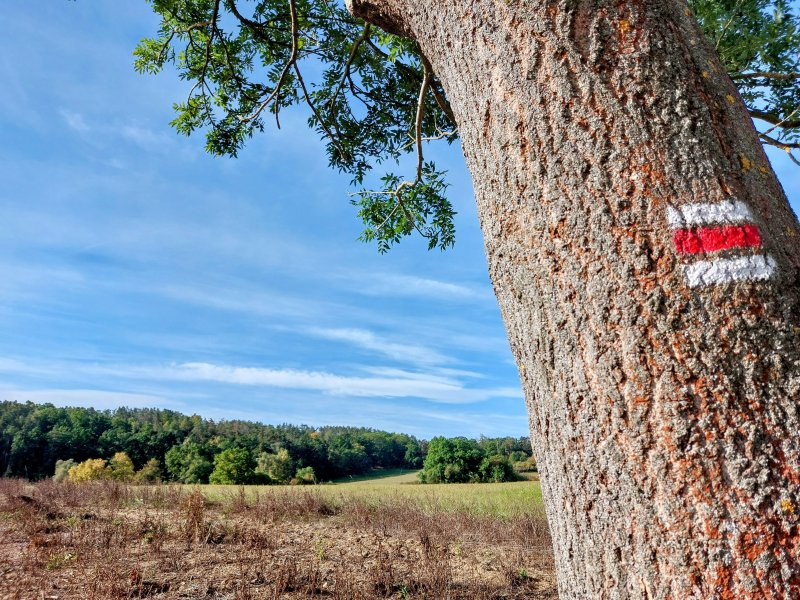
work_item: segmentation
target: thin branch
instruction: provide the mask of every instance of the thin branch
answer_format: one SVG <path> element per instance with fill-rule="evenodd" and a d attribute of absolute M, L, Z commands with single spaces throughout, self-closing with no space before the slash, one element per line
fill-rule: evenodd
<path fill-rule="evenodd" d="M 362 43 L 369 39 L 370 31 L 371 27 L 370 23 L 365 23 L 364 27 L 360 36 L 355 40 L 343 69 L 342 75 L 331 97 L 329 104 L 329 110 L 333 111 L 335 101 L 344 85 L 345 81 L 350 79 L 350 70 L 358 50 Z"/>
<path fill-rule="evenodd" d="M 309 106 L 323 131 L 338 151 L 340 156 L 344 160 L 346 160 L 346 153 L 337 139 L 326 125 L 323 120 L 311 98 L 306 87 L 305 83 L 299 68 L 296 63 L 293 66 L 295 73 L 307 104 Z"/>
<path fill-rule="evenodd" d="M 443 90 L 440 89 L 440 82 L 434 77 L 431 83 L 431 89 L 437 104 L 451 122 L 454 128 L 457 128 L 457 123 L 449 103 L 445 97 Z M 399 61 L 392 62 L 398 69 L 417 81 L 421 81 L 419 73 L 407 65 Z M 370 39 L 366 41 L 375 52 L 385 59 L 389 60 L 389 55 L 385 52 Z M 427 61 L 424 56 L 420 53 L 421 58 Z M 434 69 L 430 68 L 431 72 Z"/>
<path fill-rule="evenodd" d="M 215 0 L 215 2 L 211 20 L 206 24 L 211 26 L 211 31 L 206 44 L 206 52 L 204 64 L 200 79 L 204 82 L 208 67 L 211 60 L 211 52 L 213 41 L 217 31 L 216 23 L 218 18 L 220 4 L 220 0 Z"/>
<path fill-rule="evenodd" d="M 208 99 L 210 91 L 206 81 L 206 77 L 211 59 L 211 50 L 213 45 L 213 41 L 217 31 L 216 23 L 219 15 L 220 0 L 215 0 L 214 6 L 211 19 L 203 24 L 207 27 L 210 26 L 211 28 L 205 49 L 205 56 L 202 69 L 196 85 L 192 88 L 189 98 L 199 85 L 201 89 L 201 96 L 206 117 L 211 125 L 215 127 L 216 123 Z M 186 32 L 191 42 L 193 40 L 191 33 L 195 25 L 199 27 L 204 23 L 196 23 L 188 28 Z"/>
<path fill-rule="evenodd" d="M 724 26 L 719 36 L 716 41 L 715 48 L 718 51 L 721 43 L 728 30 L 737 16 L 737 12 L 742 5 L 744 0 L 738 0 L 732 11 L 731 16 Z"/>
<path fill-rule="evenodd" d="M 789 122 L 800 110 L 800 104 L 794 110 L 778 123 L 773 125 L 774 126 L 763 133 L 765 134 L 770 134 L 776 129 L 780 128 L 785 127 L 785 123 Z"/>
<path fill-rule="evenodd" d="M 451 130 L 443 131 L 437 128 L 437 134 L 433 136 L 422 137 L 422 142 L 429 142 L 438 141 L 444 139 L 450 139 L 458 133 L 457 130 Z M 411 137 L 411 141 L 402 146 L 400 150 L 405 151 L 416 145 L 416 136 L 408 136 Z"/>
<path fill-rule="evenodd" d="M 800 72 L 781 73 L 775 72 L 754 72 L 752 73 L 744 73 L 731 75 L 731 79 L 736 80 L 758 79 L 760 78 L 787 81 L 787 80 L 800 79 Z"/>
<path fill-rule="evenodd" d="M 415 184 L 420 182 L 422 178 L 423 161 L 422 138 L 422 129 L 425 110 L 425 102 L 429 87 L 433 71 L 429 68 L 430 64 L 425 61 L 423 63 L 424 73 L 417 106 L 415 125 L 415 131 L 417 151 L 417 159 L 418 159 Z"/>
<path fill-rule="evenodd" d="M 299 45 L 298 41 L 299 35 L 299 26 L 296 9 L 295 0 L 289 0 L 291 23 L 292 49 L 290 56 L 281 73 L 274 89 L 270 95 L 264 100 L 254 112 L 245 117 L 239 117 L 239 120 L 244 123 L 249 122 L 257 118 L 270 103 L 277 98 L 289 71 L 297 61 Z"/>
<path fill-rule="evenodd" d="M 800 167 L 800 161 L 792 153 L 792 149 L 800 149 L 800 144 L 793 143 L 789 144 L 780 141 L 765 134 L 759 133 L 759 136 L 763 143 L 784 150 L 792 161 Z"/>
<path fill-rule="evenodd" d="M 373 191 L 366 191 L 351 193 L 350 196 L 360 195 L 373 196 L 395 196 L 395 205 L 385 219 L 379 224 L 373 228 L 373 232 L 377 233 L 379 231 L 386 225 L 400 208 L 402 206 L 403 202 L 400 195 L 404 188 L 413 186 L 413 183 L 409 181 L 403 181 L 395 190 Z"/>
<path fill-rule="evenodd" d="M 176 35 L 176 31 L 172 31 L 169 36 L 162 45 L 159 52 L 158 61 L 163 62 L 166 58 L 172 41 Z"/>
<path fill-rule="evenodd" d="M 751 117 L 760 119 L 772 125 L 775 125 L 785 129 L 794 129 L 800 127 L 800 119 L 792 119 L 782 118 L 774 113 L 762 111 L 760 110 L 748 107 L 748 111 Z"/>
<path fill-rule="evenodd" d="M 438 85 L 432 83 L 430 87 L 431 87 L 432 94 L 438 106 L 442 110 L 453 125 L 457 127 L 456 120 L 451 107 L 444 96 L 444 94 L 438 89 Z M 424 70 L 432 74 L 433 70 L 432 66 L 427 58 L 420 49 L 420 57 Z M 435 83 L 439 83 L 437 80 Z"/>
<path fill-rule="evenodd" d="M 793 149 L 800 149 L 800 143 L 790 143 L 781 141 L 768 135 L 764 133 L 759 133 L 759 137 L 769 145 L 777 147 L 783 150 L 788 152 Z"/>
<path fill-rule="evenodd" d="M 215 25 L 219 7 L 219 2 L 216 3 L 214 15 L 211 20 L 196 22 L 187 26 L 182 29 L 177 29 L 173 30 L 173 34 L 177 34 L 188 33 L 196 29 L 207 27 L 211 25 Z"/>
<path fill-rule="evenodd" d="M 399 184 L 395 190 L 372 191 L 363 191 L 350 194 L 351 196 L 355 195 L 368 196 L 393 196 L 396 204 L 385 219 L 378 225 L 372 228 L 372 232 L 376 233 L 386 225 L 399 209 L 402 210 L 408 220 L 416 231 L 422 236 L 427 239 L 432 239 L 433 235 L 422 230 L 418 225 L 415 219 L 403 201 L 401 193 L 406 188 L 412 188 L 418 183 L 406 180 Z"/>
<path fill-rule="evenodd" d="M 377 233 L 394 217 L 398 209 L 402 210 L 406 218 L 417 232 L 425 238 L 430 239 L 434 236 L 422 230 L 403 200 L 402 193 L 406 188 L 415 188 L 422 180 L 422 173 L 424 161 L 422 146 L 423 141 L 422 129 L 425 111 L 425 102 L 432 76 L 432 72 L 423 62 L 424 70 L 423 77 L 418 100 L 414 125 L 415 142 L 417 154 L 417 162 L 416 177 L 414 181 L 402 181 L 395 190 L 373 191 L 363 191 L 356 194 L 361 195 L 392 196 L 395 201 L 395 205 L 385 219 L 372 230 Z"/>

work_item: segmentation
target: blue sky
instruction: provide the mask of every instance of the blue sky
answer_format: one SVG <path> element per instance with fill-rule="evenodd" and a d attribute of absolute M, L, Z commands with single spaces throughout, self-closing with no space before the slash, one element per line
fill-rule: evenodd
<path fill-rule="evenodd" d="M 348 199 L 348 180 L 327 168 L 321 144 L 305 126 L 305 114 L 285 112 L 281 128 L 254 139 L 236 161 L 204 155 L 202 138 L 181 138 L 168 127 L 173 102 L 185 97 L 189 87 L 172 75 L 138 76 L 132 69 L 132 50 L 139 39 L 154 32 L 158 23 L 144 2 L 6 0 L 3 5 L 6 29 L 0 41 L 0 233 L 0 398 L 98 407 L 157 406 L 217 419 L 242 418 L 274 423 L 338 424 L 366 426 L 421 435 L 527 435 L 527 420 L 517 375 L 489 282 L 469 177 L 457 148 L 437 148 L 437 165 L 450 170 L 451 196 L 458 211 L 456 248 L 444 253 L 427 251 L 423 240 L 407 240 L 385 256 L 356 240 L 360 227 Z M 800 201 L 800 171 L 776 151 L 776 167 L 797 212 Z"/>

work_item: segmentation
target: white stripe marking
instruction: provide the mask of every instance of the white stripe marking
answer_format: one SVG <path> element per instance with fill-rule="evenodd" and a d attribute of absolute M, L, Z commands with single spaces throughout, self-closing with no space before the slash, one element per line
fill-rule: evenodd
<path fill-rule="evenodd" d="M 717 203 L 702 203 L 688 204 L 676 207 L 668 207 L 668 223 L 674 228 L 681 228 L 693 226 L 716 224 L 733 224 L 753 220 L 753 215 L 749 208 L 744 202 L 736 200 L 730 200 Z"/>
<path fill-rule="evenodd" d="M 754 280 L 766 280 L 772 276 L 777 266 L 775 260 L 770 256 L 757 255 L 728 259 L 721 259 L 710 261 L 700 261 L 683 267 L 688 284 L 691 287 L 728 283 L 735 281 Z"/>

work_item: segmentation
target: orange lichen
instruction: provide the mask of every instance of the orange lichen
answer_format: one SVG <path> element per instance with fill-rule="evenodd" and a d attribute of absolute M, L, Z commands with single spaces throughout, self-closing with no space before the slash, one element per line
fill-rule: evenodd
<path fill-rule="evenodd" d="M 753 166 L 753 164 L 751 160 L 746 156 L 741 154 L 740 159 L 741 165 L 743 170 L 745 171 L 749 171 Z"/>
<path fill-rule="evenodd" d="M 733 95 L 729 94 L 726 97 L 726 99 L 730 105 L 735 103 L 735 98 Z"/>

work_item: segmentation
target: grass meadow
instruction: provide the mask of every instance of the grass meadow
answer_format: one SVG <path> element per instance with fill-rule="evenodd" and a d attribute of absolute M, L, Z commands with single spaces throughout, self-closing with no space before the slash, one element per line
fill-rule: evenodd
<path fill-rule="evenodd" d="M 382 504 L 401 504 L 411 506 L 431 514 L 442 512 L 459 513 L 484 516 L 501 519 L 532 515 L 544 516 L 541 490 L 538 481 L 527 481 L 491 484 L 419 484 L 416 475 L 417 471 L 405 472 L 392 471 L 389 475 L 372 478 L 366 477 L 340 481 L 336 483 L 314 486 L 314 491 L 335 505 L 345 505 L 351 500 L 378 507 Z M 252 500 L 263 494 L 305 494 L 310 488 L 299 486 L 245 486 L 204 485 L 200 488 L 210 501 L 225 501 L 244 493 L 248 500 Z"/>
<path fill-rule="evenodd" d="M 538 481 L 499 484 L 419 485 L 414 473 L 387 473 L 380 477 L 313 486 L 132 486 L 108 482 L 81 484 L 0 480 L 0 599 L 203 598 L 207 599 L 298 598 L 366 599 L 379 598 L 473 599 L 504 598 L 554 599 L 556 595 L 551 552 Z"/>

